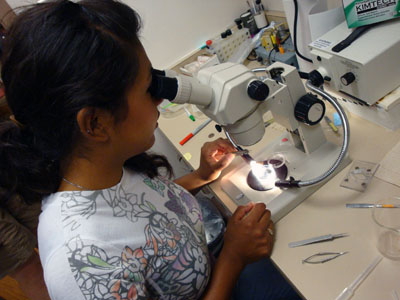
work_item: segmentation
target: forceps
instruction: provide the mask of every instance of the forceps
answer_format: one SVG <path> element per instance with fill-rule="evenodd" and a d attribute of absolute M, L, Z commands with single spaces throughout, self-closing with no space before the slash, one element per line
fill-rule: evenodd
<path fill-rule="evenodd" d="M 244 155 L 249 153 L 249 150 L 245 149 L 244 150 L 240 150 L 233 152 L 230 153 L 233 154 L 236 156 L 239 155 Z"/>
<path fill-rule="evenodd" d="M 331 234 L 315 237 L 299 241 L 289 243 L 289 247 L 291 248 L 320 242 L 332 240 L 334 239 L 348 236 L 348 234 L 346 233 L 341 233 L 339 234 Z"/>
<path fill-rule="evenodd" d="M 305 263 L 313 264 L 324 263 L 328 261 L 332 260 L 338 257 L 347 253 L 349 252 L 347 251 L 343 251 L 345 252 L 323 252 L 317 253 L 303 260 L 302 261 L 303 265 Z M 321 258 L 325 256 L 327 258 Z M 317 258 L 322 257 L 319 259 Z"/>

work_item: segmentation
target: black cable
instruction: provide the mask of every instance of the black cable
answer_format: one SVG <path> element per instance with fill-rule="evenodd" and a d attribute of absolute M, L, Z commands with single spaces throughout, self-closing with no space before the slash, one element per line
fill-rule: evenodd
<path fill-rule="evenodd" d="M 269 64 L 272 64 L 271 57 L 272 52 L 277 50 L 276 49 L 275 47 L 269 52 L 268 59 Z"/>
<path fill-rule="evenodd" d="M 298 5 L 297 0 L 293 0 L 295 9 L 294 24 L 294 34 L 293 32 L 294 38 L 294 46 L 296 54 L 304 60 L 305 60 L 312 63 L 312 60 L 304 56 L 298 51 L 297 44 L 297 28 L 298 10 Z"/>
<path fill-rule="evenodd" d="M 289 39 L 290 35 L 290 34 L 286 36 L 286 38 L 281 41 L 280 42 L 281 45 L 285 45 L 283 44 Z"/>
<path fill-rule="evenodd" d="M 298 72 L 300 76 L 300 78 L 305 79 L 309 79 L 309 73 L 304 72 L 300 71 L 298 71 Z"/>
<path fill-rule="evenodd" d="M 363 26 L 357 28 L 347 37 L 339 43 L 332 48 L 332 51 L 337 53 L 341 51 L 349 46 L 357 39 L 363 34 L 367 31 L 372 27 L 376 25 L 374 24 L 371 24 Z"/>

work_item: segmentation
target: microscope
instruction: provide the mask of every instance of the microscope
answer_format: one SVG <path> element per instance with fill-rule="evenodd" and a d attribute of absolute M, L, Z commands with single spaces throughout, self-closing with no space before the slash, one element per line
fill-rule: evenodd
<path fill-rule="evenodd" d="M 350 163 L 347 153 L 349 142 L 349 127 L 346 115 L 336 100 L 319 87 L 307 82 L 307 88 L 332 104 L 341 118 L 343 126 L 343 142 L 341 146 L 327 140 L 320 123 L 325 113 L 325 102 L 313 94 L 307 91 L 295 67 L 277 62 L 266 68 L 267 78 L 262 80 L 253 72 L 243 65 L 228 62 L 199 70 L 196 78 L 180 75 L 170 77 L 161 71 L 153 70 L 153 81 L 150 91 L 154 97 L 163 98 L 178 104 L 194 104 L 206 115 L 218 124 L 219 129 L 224 130 L 227 137 L 238 151 L 262 141 L 265 131 L 264 116 L 268 111 L 272 114 L 274 121 L 286 128 L 286 132 L 276 140 L 270 142 L 260 151 L 252 156 L 243 154 L 244 162 L 221 179 L 221 187 L 237 205 L 244 205 L 251 201 L 256 202 L 264 202 L 271 213 L 272 220 L 276 222 L 320 187 L 333 175 Z M 285 140 L 285 147 L 280 149 L 281 142 Z"/>

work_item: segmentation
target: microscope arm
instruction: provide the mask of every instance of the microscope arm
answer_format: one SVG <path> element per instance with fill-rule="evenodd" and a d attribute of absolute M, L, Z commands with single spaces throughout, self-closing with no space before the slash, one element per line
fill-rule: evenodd
<path fill-rule="evenodd" d="M 324 98 L 331 103 L 338 113 L 343 125 L 343 143 L 338 157 L 331 167 L 323 174 L 318 177 L 311 180 L 297 182 L 299 187 L 313 185 L 318 183 L 324 180 L 328 177 L 335 171 L 346 155 L 348 148 L 350 140 L 350 129 L 348 120 L 346 115 L 343 109 L 335 98 L 330 95 L 323 90 L 313 85 L 309 80 L 306 84 L 309 89 L 318 94 Z M 276 186 L 280 186 L 277 182 Z"/>
<path fill-rule="evenodd" d="M 310 137 L 307 131 L 310 127 L 302 122 L 297 122 L 292 118 L 296 113 L 296 106 L 290 107 L 290 100 L 295 104 L 299 102 L 299 95 L 306 92 L 305 89 L 302 93 L 303 84 L 299 85 L 294 72 L 281 73 L 286 84 L 275 84 L 280 86 L 273 86 L 273 82 L 270 78 L 265 80 L 269 87 L 271 92 L 269 98 L 263 104 L 263 109 L 271 111 L 276 121 L 288 129 L 289 132 L 297 131 L 300 135 L 300 139 L 304 147 L 306 153 L 310 153 L 314 151 L 315 147 L 319 147 L 315 140 L 325 141 L 325 136 L 321 139 L 317 136 L 321 133 L 317 133 L 316 137 Z M 317 184 L 328 178 L 338 167 L 345 157 L 349 146 L 350 133 L 349 124 L 345 112 L 336 99 L 320 88 L 312 84 L 311 81 L 307 81 L 306 85 L 309 90 L 319 95 L 328 101 L 335 109 L 338 113 L 343 125 L 343 142 L 338 156 L 329 169 L 318 177 L 308 180 L 303 181 L 289 180 L 275 182 L 277 187 L 303 187 Z M 269 66 L 267 72 L 273 70 Z M 272 102 L 270 98 L 276 98 Z M 284 107 L 285 100 L 287 105 Z M 292 141 L 293 145 L 296 142 Z M 310 126 L 315 128 L 315 126 Z"/>

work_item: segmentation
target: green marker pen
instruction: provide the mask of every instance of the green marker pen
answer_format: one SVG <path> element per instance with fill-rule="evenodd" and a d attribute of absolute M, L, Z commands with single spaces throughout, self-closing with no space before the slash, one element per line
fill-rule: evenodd
<path fill-rule="evenodd" d="M 195 118 L 194 117 L 185 106 L 184 109 L 188 117 L 193 121 L 195 121 Z"/>

